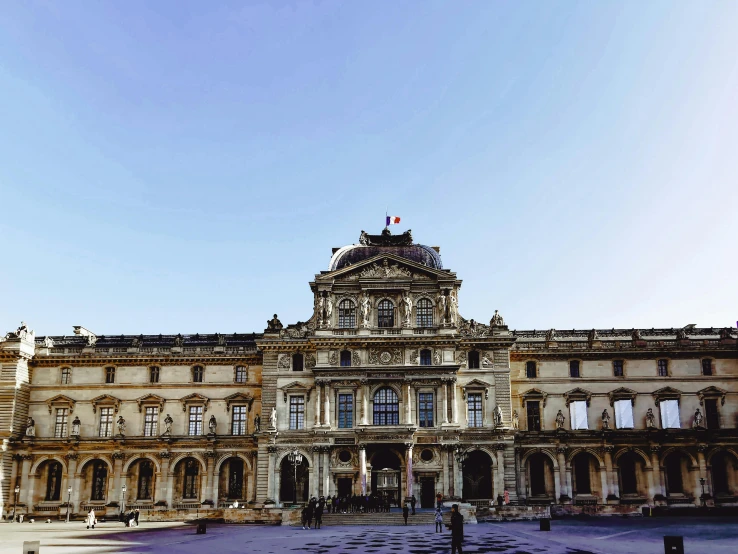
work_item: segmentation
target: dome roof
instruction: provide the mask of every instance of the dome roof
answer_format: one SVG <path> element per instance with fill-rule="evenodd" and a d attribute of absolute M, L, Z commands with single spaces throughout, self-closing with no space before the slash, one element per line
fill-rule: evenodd
<path fill-rule="evenodd" d="M 360 262 L 380 254 L 392 254 L 437 270 L 443 269 L 441 258 L 437 250 L 429 246 L 418 244 L 413 244 L 410 230 L 394 237 L 386 228 L 381 235 L 369 235 L 362 230 L 359 244 L 348 245 L 335 250 L 329 265 L 329 271 L 335 271 Z"/>

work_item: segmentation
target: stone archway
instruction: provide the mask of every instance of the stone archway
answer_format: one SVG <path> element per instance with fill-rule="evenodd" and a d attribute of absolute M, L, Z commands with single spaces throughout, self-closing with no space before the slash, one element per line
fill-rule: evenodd
<path fill-rule="evenodd" d="M 388 499 L 391 505 L 399 506 L 402 502 L 404 498 L 402 486 L 402 478 L 404 466 L 404 461 L 400 455 L 393 449 L 386 446 L 373 445 L 367 448 L 367 459 L 371 466 L 371 491 L 383 499 Z"/>
<path fill-rule="evenodd" d="M 492 459 L 489 454 L 481 450 L 475 450 L 470 452 L 464 463 L 462 472 L 463 482 L 463 489 L 462 496 L 464 500 L 493 499 Z"/>
<path fill-rule="evenodd" d="M 307 502 L 309 497 L 309 463 L 306 456 L 303 456 L 301 463 L 295 468 L 294 464 L 290 461 L 289 456 L 284 456 L 281 461 L 280 468 L 280 493 L 279 498 L 282 503 L 292 503 Z"/>

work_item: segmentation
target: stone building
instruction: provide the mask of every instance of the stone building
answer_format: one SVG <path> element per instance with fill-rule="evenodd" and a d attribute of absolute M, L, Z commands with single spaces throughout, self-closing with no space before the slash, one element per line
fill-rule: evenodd
<path fill-rule="evenodd" d="M 421 506 L 431 506 L 436 494 L 485 506 L 507 491 L 513 504 L 554 505 L 569 511 L 626 512 L 645 505 L 682 506 L 738 503 L 738 388 L 738 342 L 735 329 L 711 328 L 511 331 L 496 311 L 487 325 L 462 317 L 459 308 L 461 280 L 442 265 L 439 249 L 414 243 L 409 232 L 394 237 L 387 229 L 380 235 L 361 234 L 359 243 L 334 250 L 327 271 L 319 272 L 310 284 L 315 308 L 305 322 L 283 325 L 275 314 L 263 332 L 231 335 L 99 336 L 79 326 L 70 337 L 37 337 L 23 325 L 0 342 L 0 484 L 3 515 L 12 511 L 48 515 L 82 512 L 91 507 L 109 514 L 134 506 L 167 519 L 240 505 L 250 512 L 267 511 L 313 496 L 376 493 L 396 503 L 414 495 Z"/>

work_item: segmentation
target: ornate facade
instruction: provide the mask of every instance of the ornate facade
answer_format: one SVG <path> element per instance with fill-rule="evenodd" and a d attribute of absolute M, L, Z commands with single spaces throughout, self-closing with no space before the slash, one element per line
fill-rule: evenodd
<path fill-rule="evenodd" d="M 381 235 L 362 234 L 358 244 L 335 249 L 328 268 L 310 282 L 315 310 L 306 321 L 284 326 L 275 315 L 259 334 L 161 336 L 99 336 L 79 326 L 72 337 L 37 337 L 23 325 L 0 342 L 0 437 L 3 441 L 0 481 L 3 514 L 15 510 L 42 515 L 90 508 L 116 513 L 123 504 L 172 515 L 239 505 L 256 511 L 321 495 L 378 493 L 396 503 L 414 495 L 424 507 L 432 505 L 436 494 L 484 505 L 506 492 L 513 504 L 555 504 L 570 510 L 627 511 L 649 505 L 735 504 L 738 487 L 738 388 L 738 342 L 735 330 L 698 328 L 635 330 L 511 331 L 496 311 L 487 325 L 463 318 L 458 307 L 462 281 L 442 264 L 438 249 L 413 243 L 409 232 L 395 237 L 385 230 Z"/>

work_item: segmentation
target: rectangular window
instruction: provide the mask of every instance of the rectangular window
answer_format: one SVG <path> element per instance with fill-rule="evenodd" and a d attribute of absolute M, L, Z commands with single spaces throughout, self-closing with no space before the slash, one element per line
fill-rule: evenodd
<path fill-rule="evenodd" d="M 526 377 L 529 378 L 537 378 L 537 371 L 536 362 L 534 361 L 527 361 L 526 364 Z"/>
<path fill-rule="evenodd" d="M 63 438 L 67 437 L 68 429 L 68 408 L 56 408 L 55 429 L 55 438 Z"/>
<path fill-rule="evenodd" d="M 433 393 L 420 393 L 418 396 L 419 421 L 420 427 L 434 427 L 434 408 Z"/>
<path fill-rule="evenodd" d="M 528 431 L 541 431 L 540 404 L 540 402 L 536 401 L 528 401 L 526 404 L 527 419 L 527 423 Z"/>
<path fill-rule="evenodd" d="M 718 405 L 718 401 L 715 399 L 705 399 L 704 402 L 705 413 L 705 417 L 706 425 L 708 429 L 719 429 L 720 427 Z"/>
<path fill-rule="evenodd" d="M 675 398 L 674 400 L 662 400 L 659 404 L 661 418 L 662 428 L 666 429 L 669 428 L 680 428 L 679 402 Z"/>
<path fill-rule="evenodd" d="M 482 400 L 482 393 L 473 393 L 467 395 L 468 401 L 468 415 L 469 427 L 482 427 L 483 423 Z"/>
<path fill-rule="evenodd" d="M 428 366 L 432 365 L 432 359 L 431 350 L 429 349 L 422 349 L 420 352 L 420 365 L 423 366 Z"/>
<path fill-rule="evenodd" d="M 353 428 L 353 414 L 354 410 L 353 405 L 353 394 L 338 394 L 338 428 Z"/>
<path fill-rule="evenodd" d="M 712 359 L 703 359 L 702 362 L 702 374 L 705 376 L 710 376 L 713 374 L 712 369 Z"/>
<path fill-rule="evenodd" d="M 570 363 L 570 377 L 575 378 L 579 378 L 580 376 L 580 361 L 576 360 L 572 360 L 568 363 Z"/>
<path fill-rule="evenodd" d="M 193 382 L 198 383 L 199 383 L 203 382 L 204 368 L 201 366 L 194 366 L 192 370 L 193 378 Z"/>
<path fill-rule="evenodd" d="M 160 372 L 160 368 L 156 366 L 152 366 L 154 367 L 150 367 L 150 383 L 158 383 L 159 381 Z"/>
<path fill-rule="evenodd" d="M 70 384 L 71 369 L 69 368 L 62 368 L 61 373 L 61 383 L 62 385 L 66 385 Z"/>
<path fill-rule="evenodd" d="M 616 377 L 623 377 L 624 375 L 624 364 L 623 360 L 614 360 L 613 363 L 613 375 Z"/>
<path fill-rule="evenodd" d="M 247 380 L 247 371 L 245 366 L 237 366 L 235 370 L 235 382 L 238 383 L 245 383 Z"/>
<path fill-rule="evenodd" d="M 664 359 L 660 359 L 657 361 L 658 369 L 658 376 L 664 377 L 668 377 L 668 360 Z"/>
<path fill-rule="evenodd" d="M 100 408 L 100 414 L 99 437 L 112 437 L 113 421 L 113 408 L 110 407 L 104 408 Z"/>
<path fill-rule="evenodd" d="M 247 435 L 247 406 L 233 406 L 232 411 L 233 414 L 232 419 L 232 435 Z"/>
<path fill-rule="evenodd" d="M 292 430 L 300 430 L 305 428 L 305 400 L 303 396 L 289 396 L 289 428 Z"/>
<path fill-rule="evenodd" d="M 155 406 L 151 407 L 145 407 L 144 424 L 144 436 L 148 437 L 152 437 L 157 435 L 158 429 L 158 422 L 159 408 Z"/>
<path fill-rule="evenodd" d="M 105 383 L 107 384 L 111 384 L 115 383 L 115 368 L 113 367 L 107 367 L 105 371 Z"/>
<path fill-rule="evenodd" d="M 588 430 L 587 405 L 586 401 L 574 401 L 570 403 L 570 414 L 571 430 Z"/>
<path fill-rule="evenodd" d="M 634 428 L 633 409 L 631 400 L 627 399 L 623 400 L 616 400 L 614 403 L 615 418 L 616 428 L 621 429 L 630 429 Z"/>
<path fill-rule="evenodd" d="M 202 435 L 203 431 L 203 406 L 190 406 L 189 411 L 189 419 L 188 434 L 191 436 L 197 436 Z"/>

